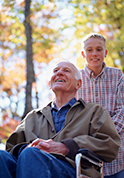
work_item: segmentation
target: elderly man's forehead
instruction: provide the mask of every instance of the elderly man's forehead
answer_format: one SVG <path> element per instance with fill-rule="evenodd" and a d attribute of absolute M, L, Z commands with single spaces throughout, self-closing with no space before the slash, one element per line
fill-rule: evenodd
<path fill-rule="evenodd" d="M 74 65 L 71 63 L 67 61 L 63 61 L 58 63 L 57 63 L 55 67 L 54 68 L 58 67 L 62 67 L 66 68 L 67 67 L 71 69 L 74 69 Z"/>

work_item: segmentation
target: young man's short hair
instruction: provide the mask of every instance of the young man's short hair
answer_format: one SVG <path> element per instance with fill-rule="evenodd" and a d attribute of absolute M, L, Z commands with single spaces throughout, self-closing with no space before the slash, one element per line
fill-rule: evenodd
<path fill-rule="evenodd" d="M 84 45 L 87 40 L 91 38 L 97 38 L 103 40 L 105 43 L 105 48 L 106 46 L 106 41 L 105 37 L 104 37 L 101 35 L 97 33 L 91 33 L 87 35 L 83 38 L 82 43 L 82 47 L 84 50 Z"/>

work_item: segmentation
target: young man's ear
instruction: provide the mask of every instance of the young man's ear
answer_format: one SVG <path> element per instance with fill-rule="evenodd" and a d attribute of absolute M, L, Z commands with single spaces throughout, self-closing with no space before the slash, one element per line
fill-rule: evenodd
<path fill-rule="evenodd" d="M 107 56 L 108 52 L 107 48 L 105 52 L 105 58 Z"/>
<path fill-rule="evenodd" d="M 81 55 L 82 55 L 84 59 L 85 57 L 84 51 L 81 51 Z"/>

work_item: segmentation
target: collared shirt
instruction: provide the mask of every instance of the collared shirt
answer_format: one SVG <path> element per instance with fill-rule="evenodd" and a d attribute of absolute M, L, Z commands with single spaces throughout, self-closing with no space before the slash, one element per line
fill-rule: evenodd
<path fill-rule="evenodd" d="M 62 107 L 58 110 L 54 102 L 52 102 L 51 109 L 53 120 L 55 127 L 56 132 L 59 132 L 62 128 L 64 126 L 66 115 L 68 111 L 71 107 L 76 102 L 76 98 L 74 98 L 72 99 Z"/>
<path fill-rule="evenodd" d="M 85 67 L 85 68 L 81 70 L 82 78 L 82 87 L 78 90 L 77 95 L 77 99 L 81 98 L 86 102 L 90 102 L 97 103 L 101 105 L 106 109 L 107 109 L 115 125 L 117 130 L 121 137 L 121 146 L 119 150 L 118 157 L 111 163 L 105 163 L 104 168 L 104 175 L 111 175 L 121 171 L 122 170 L 124 170 L 124 76 L 120 69 L 110 67 L 106 67 L 106 65 L 104 62 L 103 69 L 99 75 L 95 77 L 90 69 L 86 66 Z"/>

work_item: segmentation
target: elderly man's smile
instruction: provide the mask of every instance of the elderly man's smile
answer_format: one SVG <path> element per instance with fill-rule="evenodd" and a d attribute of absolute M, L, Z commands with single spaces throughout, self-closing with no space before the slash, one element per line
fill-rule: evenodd
<path fill-rule="evenodd" d="M 65 80 L 61 79 L 59 79 L 54 82 L 65 82 Z"/>

